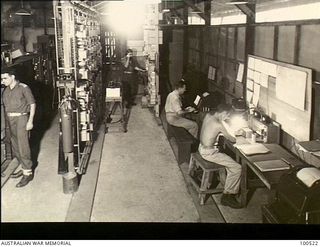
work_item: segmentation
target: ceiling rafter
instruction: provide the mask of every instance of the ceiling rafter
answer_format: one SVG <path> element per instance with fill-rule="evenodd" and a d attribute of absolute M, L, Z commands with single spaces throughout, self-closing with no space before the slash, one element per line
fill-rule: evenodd
<path fill-rule="evenodd" d="M 255 8 L 255 4 L 235 4 L 235 6 L 239 9 L 246 15 L 247 15 L 248 18 L 254 22 L 255 20 L 255 13 L 256 15 Z"/>
<path fill-rule="evenodd" d="M 107 2 L 105 1 L 101 1 L 91 6 L 94 8 L 95 8 L 101 5 L 101 4 L 105 4 Z"/>
<path fill-rule="evenodd" d="M 209 20 L 208 16 L 205 15 L 202 10 L 197 7 L 194 3 L 193 1 L 189 0 L 184 0 L 185 5 L 186 4 L 194 10 L 195 11 L 200 13 L 197 13 L 199 16 L 207 22 L 208 22 L 208 18 Z"/>

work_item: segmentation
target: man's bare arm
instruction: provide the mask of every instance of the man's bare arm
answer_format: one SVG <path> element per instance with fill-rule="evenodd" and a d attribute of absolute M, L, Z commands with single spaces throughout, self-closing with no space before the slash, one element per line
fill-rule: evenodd
<path fill-rule="evenodd" d="M 221 127 L 221 131 L 224 136 L 230 141 L 232 142 L 236 142 L 236 138 L 234 134 L 232 132 L 232 130 L 231 130 L 226 122 L 222 121 Z"/>
<path fill-rule="evenodd" d="M 26 130 L 31 130 L 33 127 L 33 121 L 35 113 L 36 105 L 35 103 L 34 103 L 30 105 L 30 113 L 28 121 L 26 126 Z"/>

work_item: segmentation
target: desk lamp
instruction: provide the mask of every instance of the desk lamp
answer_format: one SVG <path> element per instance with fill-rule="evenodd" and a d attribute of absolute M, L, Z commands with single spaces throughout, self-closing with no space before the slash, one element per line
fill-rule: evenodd
<path fill-rule="evenodd" d="M 245 101 L 242 99 L 236 99 L 232 100 L 232 105 L 233 111 L 231 114 L 229 121 L 230 126 L 234 131 L 238 131 L 243 128 L 246 127 L 248 127 L 247 117 L 247 113 Z"/>

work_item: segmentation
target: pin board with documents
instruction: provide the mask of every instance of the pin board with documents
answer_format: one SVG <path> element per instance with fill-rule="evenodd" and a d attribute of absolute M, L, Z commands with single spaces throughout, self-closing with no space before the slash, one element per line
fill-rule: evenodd
<path fill-rule="evenodd" d="M 312 70 L 310 69 L 251 55 L 249 55 L 248 59 L 247 78 L 245 78 L 246 84 L 246 97 L 247 103 L 261 109 L 274 120 L 280 123 L 283 130 L 299 141 L 308 141 L 310 137 L 311 107 L 312 99 Z"/>

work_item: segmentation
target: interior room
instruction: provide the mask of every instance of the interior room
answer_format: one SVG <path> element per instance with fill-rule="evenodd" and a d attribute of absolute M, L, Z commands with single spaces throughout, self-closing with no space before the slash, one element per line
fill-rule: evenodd
<path fill-rule="evenodd" d="M 196 227 L 208 222 L 213 227 L 238 225 L 320 225 L 320 2 L 316 0 L 161 0 L 33 1 L 1 1 L 1 223 L 84 223 L 197 223 Z"/>

